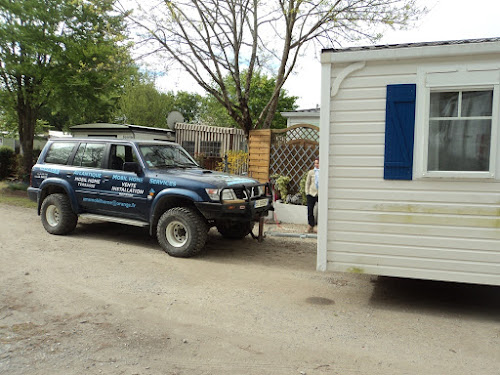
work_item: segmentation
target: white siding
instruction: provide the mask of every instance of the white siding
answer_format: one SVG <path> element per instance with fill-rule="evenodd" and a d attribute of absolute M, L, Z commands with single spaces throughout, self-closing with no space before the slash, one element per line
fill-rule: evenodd
<path fill-rule="evenodd" d="M 289 117 L 287 120 L 287 127 L 300 124 L 308 124 L 316 126 L 320 127 L 319 126 L 319 116 L 309 116 L 305 115 L 304 117 Z"/>
<path fill-rule="evenodd" d="M 355 71 L 344 79 L 337 94 L 330 101 L 330 120 L 328 152 L 328 206 L 326 232 L 326 248 L 327 270 L 336 271 L 361 272 L 372 274 L 500 285 L 500 180 L 478 181 L 423 179 L 408 181 L 383 180 L 386 85 L 417 83 L 417 68 L 422 63 L 439 63 L 443 60 L 412 60 L 394 61 L 368 61 L 363 69 Z M 336 78 L 349 63 L 331 67 L 331 87 Z M 454 61 L 467 62 L 467 58 L 461 57 Z M 470 63 L 482 60 L 476 56 Z M 493 61 L 498 61 L 498 54 Z"/>

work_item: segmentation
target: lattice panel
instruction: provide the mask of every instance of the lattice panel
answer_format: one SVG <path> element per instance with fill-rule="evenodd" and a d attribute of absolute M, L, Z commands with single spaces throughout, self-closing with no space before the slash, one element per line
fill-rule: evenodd
<path fill-rule="evenodd" d="M 304 174 L 312 168 L 314 160 L 319 155 L 319 133 L 317 128 L 303 127 L 296 127 L 285 132 L 273 133 L 272 136 L 270 154 L 270 166 L 269 171 L 270 175 L 278 174 L 290 177 L 289 190 L 290 194 L 298 193 L 300 189 L 300 181 Z"/>
<path fill-rule="evenodd" d="M 319 142 L 319 134 L 318 130 L 308 127 L 298 127 L 296 128 L 291 128 L 285 132 L 273 132 L 272 137 L 271 143 L 274 144 L 279 145 L 291 143 L 295 141 L 304 141 L 307 143 L 315 144 Z"/>

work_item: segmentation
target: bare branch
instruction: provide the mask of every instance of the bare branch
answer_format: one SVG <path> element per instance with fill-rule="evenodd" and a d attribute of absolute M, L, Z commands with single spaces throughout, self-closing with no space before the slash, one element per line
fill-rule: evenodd
<path fill-rule="evenodd" d="M 254 127 L 270 127 L 283 85 L 295 68 L 304 49 L 310 42 L 317 42 L 323 46 L 339 45 L 346 41 L 362 39 L 371 42 L 377 40 L 384 27 L 398 28 L 406 26 L 418 17 L 425 10 L 416 8 L 415 0 L 175 0 L 164 0 L 159 4 L 155 4 L 154 10 L 142 11 L 142 17 L 129 18 L 148 34 L 147 43 L 156 42 L 167 56 L 185 69 L 201 87 L 223 104 L 230 115 L 247 133 Z M 249 99 L 252 94 L 251 81 L 258 67 L 266 69 L 275 77 L 275 86 L 272 96 L 263 110 L 256 118 L 250 118 Z M 229 76 L 235 84 L 235 92 L 229 92 L 225 81 Z M 158 47 L 154 47 L 152 51 L 158 51 Z"/>

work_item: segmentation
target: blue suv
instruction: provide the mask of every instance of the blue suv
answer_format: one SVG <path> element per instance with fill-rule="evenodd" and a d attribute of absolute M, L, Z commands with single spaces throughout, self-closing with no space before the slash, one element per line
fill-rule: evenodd
<path fill-rule="evenodd" d="M 38 213 L 47 232 L 58 235 L 66 234 L 75 229 L 79 216 L 149 228 L 151 235 L 156 234 L 159 244 L 168 254 L 178 257 L 189 257 L 200 251 L 205 245 L 209 228 L 215 225 L 224 238 L 241 239 L 251 232 L 255 222 L 272 210 L 272 197 L 269 185 L 260 183 L 254 179 L 202 169 L 180 145 L 172 142 L 78 138 L 51 140 L 47 143 L 31 173 L 31 182 L 28 192 L 29 197 L 38 203 Z"/>

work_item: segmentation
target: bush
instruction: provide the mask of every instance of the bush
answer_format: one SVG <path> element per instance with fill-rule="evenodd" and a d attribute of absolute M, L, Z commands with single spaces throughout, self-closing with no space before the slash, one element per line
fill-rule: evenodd
<path fill-rule="evenodd" d="M 25 191 L 28 189 L 29 185 L 23 182 L 16 182 L 14 183 L 9 183 L 7 187 L 9 190 L 14 191 Z"/>
<path fill-rule="evenodd" d="M 248 166 L 248 159 L 249 153 L 242 151 L 238 151 L 228 150 L 227 153 L 228 169 L 228 173 L 238 175 L 240 175 L 247 172 Z M 216 167 L 216 171 L 224 172 L 225 166 L 224 159 L 222 162 L 218 162 Z"/>
<path fill-rule="evenodd" d="M 277 174 L 270 176 L 270 177 L 273 181 L 274 179 L 274 185 L 278 190 L 281 198 L 285 203 L 288 193 L 288 185 L 290 181 L 290 177 Z"/>
<path fill-rule="evenodd" d="M 12 175 L 16 168 L 16 159 L 15 152 L 10 148 L 6 146 L 2 146 L 0 149 L 0 179 L 4 179 Z"/>

